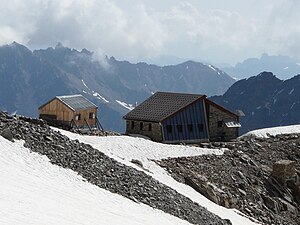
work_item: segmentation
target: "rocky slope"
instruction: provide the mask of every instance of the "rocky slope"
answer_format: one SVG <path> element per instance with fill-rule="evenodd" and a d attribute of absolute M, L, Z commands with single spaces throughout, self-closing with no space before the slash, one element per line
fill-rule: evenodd
<path fill-rule="evenodd" d="M 300 148 L 300 134 L 289 134 L 287 135 L 279 135 L 268 138 L 244 137 L 235 143 L 213 143 L 203 145 L 209 147 L 224 147 L 228 148 L 223 155 L 219 156 L 214 155 L 191 157 L 174 158 L 158 161 L 158 164 L 165 168 L 177 180 L 187 184 L 213 201 L 228 208 L 235 208 L 265 224 L 300 224 Z"/>
<path fill-rule="evenodd" d="M 159 66 L 142 63 L 133 64 L 126 61 L 119 61 L 112 57 L 99 57 L 85 49 L 79 51 L 65 47 L 59 44 L 54 48 L 32 51 L 16 42 L 11 44 L 0 47 L 0 100 L 0 109 L 5 110 L 11 113 L 15 111 L 23 115 L 36 117 L 38 112 L 38 107 L 57 95 L 78 94 L 82 94 L 99 106 L 99 117 L 104 128 L 109 130 L 124 131 L 124 122 L 122 118 L 132 107 L 149 97 L 154 92 L 159 91 L 168 91 L 198 93 L 202 93 L 208 95 L 223 94 L 235 81 L 227 74 L 211 65 L 205 65 L 201 63 L 190 61 L 176 65 L 168 66 Z"/>
<path fill-rule="evenodd" d="M 112 192 L 126 197 L 134 201 L 143 203 L 188 221 L 193 224 L 230 224 L 230 222 L 219 218 L 188 198 L 179 193 L 142 172 L 118 162 L 86 144 L 79 143 L 77 140 L 73 141 L 53 130 L 42 121 L 23 117 L 12 117 L 4 113 L 0 112 L 0 135 L 12 141 L 15 139 L 21 139 L 25 141 L 24 146 L 39 154 L 46 155 L 53 164 L 66 168 L 71 169 L 83 177 L 86 181 Z"/>
<path fill-rule="evenodd" d="M 270 72 L 263 72 L 256 76 L 246 79 L 241 80 L 232 85 L 225 93 L 223 96 L 213 96 L 211 99 L 216 102 L 233 111 L 240 109 L 245 113 L 245 117 L 241 117 L 241 122 L 242 126 L 240 131 L 243 133 L 260 128 L 271 127 L 286 125 L 299 124 L 300 122 L 300 75 L 284 81 L 279 79 Z"/>
<path fill-rule="evenodd" d="M 281 79 L 288 79 L 295 75 L 300 74 L 300 61 L 296 59 L 292 58 L 288 56 L 276 55 L 278 56 L 273 56 L 266 54 L 262 54 L 261 58 L 251 58 L 247 59 L 240 63 L 238 63 L 233 67 L 223 67 L 222 70 L 234 77 L 240 79 L 247 78 L 262 71 L 272 71 L 277 76 Z"/>

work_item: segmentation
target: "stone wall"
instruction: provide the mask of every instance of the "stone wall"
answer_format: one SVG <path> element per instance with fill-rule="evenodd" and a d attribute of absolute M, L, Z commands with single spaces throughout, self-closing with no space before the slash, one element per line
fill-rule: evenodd
<path fill-rule="evenodd" d="M 151 140 L 159 142 L 162 142 L 163 138 L 162 135 L 162 129 L 160 124 L 159 123 L 149 122 L 140 121 L 126 120 L 126 134 L 137 134 L 149 137 Z M 132 123 L 134 123 L 133 127 L 132 124 Z M 141 124 L 142 122 L 142 126 Z"/>
<path fill-rule="evenodd" d="M 228 128 L 223 121 L 224 120 L 230 119 L 232 120 L 236 120 L 236 118 L 226 113 L 212 105 L 208 105 L 206 106 L 209 107 L 208 113 L 209 112 L 208 118 L 210 139 L 212 141 L 229 141 L 237 138 L 239 134 L 238 133 L 239 128 Z M 218 125 L 219 121 L 222 121 L 222 125 L 220 128 Z"/>

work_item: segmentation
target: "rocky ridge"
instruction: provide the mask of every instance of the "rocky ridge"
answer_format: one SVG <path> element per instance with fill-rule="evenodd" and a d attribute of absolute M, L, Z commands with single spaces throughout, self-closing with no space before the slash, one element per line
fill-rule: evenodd
<path fill-rule="evenodd" d="M 268 139 L 255 137 L 243 137 L 235 143 L 213 143 L 203 144 L 203 147 L 207 147 L 212 148 L 219 147 L 228 148 L 222 156 L 213 155 L 206 155 L 194 157 L 170 158 L 156 162 L 163 167 L 177 180 L 189 185 L 202 194 L 213 201 L 228 208 L 235 208 L 265 224 L 300 224 L 300 183 L 299 179 L 300 175 L 300 134 L 283 135 L 271 136 Z"/>
<path fill-rule="evenodd" d="M 25 141 L 24 146 L 40 154 L 45 155 L 49 158 L 50 162 L 61 167 L 71 169 L 83 177 L 86 181 L 112 192 L 119 194 L 134 201 L 143 203 L 185 220 L 193 224 L 231 224 L 230 221 L 220 219 L 219 217 L 211 213 L 201 206 L 167 186 L 159 182 L 143 172 L 120 163 L 88 145 L 81 143 L 77 140 L 72 140 L 53 130 L 41 120 L 33 119 L 22 117 L 13 117 L 0 111 L 0 135 L 11 141 L 15 139 Z"/>

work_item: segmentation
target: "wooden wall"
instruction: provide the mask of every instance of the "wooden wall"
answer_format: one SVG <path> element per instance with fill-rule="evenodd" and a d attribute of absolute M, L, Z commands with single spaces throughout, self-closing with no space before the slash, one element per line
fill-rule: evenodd
<path fill-rule="evenodd" d="M 82 127 L 86 126 L 86 124 L 84 120 L 85 118 L 86 120 L 90 126 L 95 126 L 96 124 L 96 117 L 94 119 L 89 119 L 89 113 L 94 113 L 97 117 L 97 109 L 95 108 L 89 108 L 91 109 L 87 109 L 78 111 L 75 112 L 74 117 L 75 124 L 80 127 Z M 81 120 L 75 120 L 76 115 L 79 115 L 77 114 L 81 114 Z"/>
<path fill-rule="evenodd" d="M 86 125 L 84 119 L 84 117 L 90 126 L 95 126 L 96 124 L 96 118 L 92 119 L 89 119 L 89 113 L 91 112 L 95 114 L 95 118 L 97 115 L 97 108 L 92 108 L 83 110 L 75 111 L 72 110 L 64 104 L 59 100 L 58 99 L 54 99 L 39 109 L 39 115 L 43 114 L 44 115 L 54 115 L 56 116 L 56 120 L 61 121 L 65 121 L 63 122 L 70 123 L 73 119 L 77 127 L 85 127 Z M 81 116 L 80 120 L 76 120 L 76 115 L 77 115 L 80 114 Z"/>

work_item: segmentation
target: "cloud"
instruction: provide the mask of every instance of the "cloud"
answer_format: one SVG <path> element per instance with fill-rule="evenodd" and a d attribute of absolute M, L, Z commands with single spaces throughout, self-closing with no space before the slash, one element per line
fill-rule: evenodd
<path fill-rule="evenodd" d="M 274 6 L 270 15 L 266 21 L 264 28 L 261 31 L 266 33 L 260 35 L 266 38 L 264 40 L 264 45 L 267 47 L 266 51 L 275 53 L 288 55 L 300 58 L 300 25 L 299 23 L 300 17 L 299 13 L 300 9 L 300 1 L 292 0 L 284 0 L 279 4 Z"/>
<path fill-rule="evenodd" d="M 0 44 L 6 44 L 15 40 L 34 48 L 53 46 L 59 41 L 67 46 L 79 49 L 86 48 L 93 51 L 115 56 L 124 59 L 151 57 L 160 54 L 171 54 L 186 58 L 202 58 L 220 61 L 235 61 L 247 57 L 267 52 L 272 54 L 281 53 L 299 55 L 300 29 L 298 23 L 299 19 L 299 1 L 293 0 L 286 0 L 270 1 L 263 3 L 257 0 L 253 0 L 250 9 L 252 13 L 245 13 L 245 9 L 241 10 L 244 3 L 231 0 L 229 5 L 235 5 L 237 9 L 212 7 L 208 7 L 208 3 L 200 3 L 194 0 L 186 1 L 167 1 L 167 3 L 127 0 L 122 1 L 112 0 L 14 0 L 8 1 L 0 0 Z"/>

